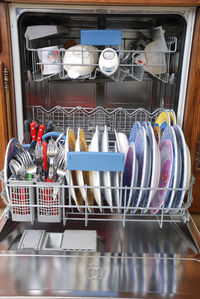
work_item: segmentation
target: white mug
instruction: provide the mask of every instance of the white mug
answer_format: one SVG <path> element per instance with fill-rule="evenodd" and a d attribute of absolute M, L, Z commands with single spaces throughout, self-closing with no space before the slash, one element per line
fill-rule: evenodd
<path fill-rule="evenodd" d="M 101 53 L 99 60 L 99 67 L 102 73 L 103 73 L 108 76 L 110 76 L 116 72 L 119 66 L 119 58 L 115 50 L 111 48 L 105 48 Z"/>
<path fill-rule="evenodd" d="M 42 72 L 43 75 L 56 74 L 60 72 L 61 70 L 61 65 L 60 67 L 61 59 L 60 53 L 58 50 L 58 46 L 53 46 L 49 47 L 41 48 L 37 50 L 38 54 L 39 60 L 43 63 L 41 68 Z"/>

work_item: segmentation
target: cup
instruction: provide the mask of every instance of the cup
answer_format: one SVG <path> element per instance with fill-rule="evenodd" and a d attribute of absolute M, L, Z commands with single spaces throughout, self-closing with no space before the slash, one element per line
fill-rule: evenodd
<path fill-rule="evenodd" d="M 37 51 L 39 59 L 42 62 L 41 69 L 43 75 L 57 74 L 58 73 L 61 71 L 61 67 L 60 62 L 61 64 L 61 58 L 60 53 L 58 50 L 58 46 L 50 46 L 52 47 L 47 47 L 38 49 Z"/>
<path fill-rule="evenodd" d="M 115 50 L 111 48 L 105 48 L 101 53 L 99 60 L 99 67 L 102 73 L 103 73 L 108 76 L 110 76 L 116 72 L 119 66 L 119 58 Z"/>

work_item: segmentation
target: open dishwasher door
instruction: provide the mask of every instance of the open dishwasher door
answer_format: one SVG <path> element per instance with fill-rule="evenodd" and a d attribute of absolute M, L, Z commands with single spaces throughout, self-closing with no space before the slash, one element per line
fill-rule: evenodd
<path fill-rule="evenodd" d="M 20 297 L 34 297 L 39 298 L 46 297 L 85 298 L 89 297 L 102 298 L 192 298 L 198 298 L 198 282 L 200 273 L 199 260 L 199 249 L 200 241 L 199 234 L 191 218 L 187 223 L 165 222 L 162 229 L 155 222 L 128 222 L 124 228 L 121 223 L 100 221 L 91 223 L 86 227 L 78 222 L 68 222 L 67 230 L 60 224 L 31 225 L 26 223 L 17 225 L 4 215 L 1 220 L 1 225 L 4 224 L 1 234 L 5 236 L 10 230 L 11 232 L 1 243 L 0 259 L 1 263 L 0 272 L 0 296 L 5 297 L 13 296 Z M 83 233 L 92 231 L 95 242 L 88 239 L 86 248 L 81 248 L 83 244 L 76 242 L 76 249 L 67 247 L 64 241 L 66 233 L 74 233 L 77 229 Z M 75 235 L 72 241 L 77 241 Z M 96 248 L 92 247 L 96 243 Z"/>

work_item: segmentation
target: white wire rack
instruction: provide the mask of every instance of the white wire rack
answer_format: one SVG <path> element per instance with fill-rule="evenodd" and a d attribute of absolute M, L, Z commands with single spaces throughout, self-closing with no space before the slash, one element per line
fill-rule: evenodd
<path fill-rule="evenodd" d="M 27 109 L 28 116 L 33 119 L 36 119 L 45 125 L 50 119 L 55 125 L 55 131 L 61 131 L 66 132 L 67 128 L 69 127 L 76 131 L 80 126 L 84 131 L 86 133 L 93 133 L 98 124 L 100 131 L 103 130 L 106 124 L 111 140 L 115 129 L 120 132 L 125 132 L 123 133 L 129 134 L 131 130 L 132 126 L 135 121 L 141 121 L 139 122 L 149 121 L 153 124 L 158 116 L 164 109 L 160 108 L 152 112 L 152 113 L 142 108 L 136 109 L 125 109 L 120 107 L 115 109 L 99 107 L 93 108 L 71 107 L 73 108 L 57 106 L 49 110 L 48 110 L 40 106 L 28 106 Z"/>
<path fill-rule="evenodd" d="M 182 204 L 178 207 L 173 206 L 173 202 L 170 208 L 165 208 L 166 197 L 161 206 L 156 208 L 150 205 L 148 206 L 126 206 L 128 191 L 132 189 L 134 194 L 137 190 L 142 191 L 144 194 L 153 189 L 147 188 L 127 187 L 123 187 L 121 182 L 119 187 L 89 186 L 82 187 L 88 192 L 89 189 L 99 189 L 101 193 L 102 205 L 97 205 L 94 200 L 91 200 L 89 204 L 78 198 L 79 186 L 70 185 L 53 183 L 43 183 L 35 184 L 28 182 L 24 182 L 22 187 L 22 182 L 18 181 L 13 182 L 9 181 L 7 185 L 8 189 L 8 207 L 10 208 L 13 220 L 22 221 L 26 221 L 51 222 L 58 223 L 62 221 L 64 226 L 67 225 L 68 221 L 83 221 L 87 227 L 89 221 L 104 221 L 121 222 L 125 226 L 126 222 L 134 221 L 157 222 L 161 229 L 164 222 L 185 222 L 189 220 L 188 208 L 190 207 L 192 200 L 192 189 L 194 181 L 194 177 L 192 175 L 188 189 L 176 188 L 154 188 L 157 192 L 164 190 L 167 195 L 167 191 L 173 190 L 177 193 L 181 194 L 184 192 L 185 196 Z M 112 206 L 107 204 L 104 196 L 105 189 L 110 189 L 113 196 Z M 114 190 L 119 192 L 119 201 L 117 204 L 114 198 Z M 72 195 L 72 189 L 75 190 L 77 198 L 76 203 Z M 34 202 L 32 199 L 33 189 L 35 189 L 35 195 Z M 21 190 L 31 190 L 31 192 L 28 191 L 22 195 Z M 3 180 L 3 174 L 1 171 L 1 180 Z M 156 210 L 156 214 L 151 212 Z M 15 190 L 14 197 L 13 194 L 13 190 Z M 31 193 L 31 202 L 29 196 Z M 30 217 L 29 221 L 26 217 Z"/>
<path fill-rule="evenodd" d="M 121 59 L 117 72 L 109 77 L 115 81 L 123 81 L 127 76 L 137 81 L 141 81 L 145 78 L 145 74 L 149 74 L 154 77 L 163 82 L 168 83 L 170 76 L 170 56 L 177 51 L 177 38 L 172 36 L 167 38 L 162 46 L 160 51 L 158 47 L 155 51 L 149 50 L 128 50 L 126 45 L 136 41 L 132 40 L 122 39 L 122 45 L 118 46 L 114 45 L 110 45 L 110 47 L 115 49 L 119 57 L 125 57 L 129 56 L 130 58 L 126 63 Z M 64 66 L 90 66 L 93 71 L 85 76 L 79 77 L 79 79 L 95 79 L 99 76 L 104 76 L 100 71 L 98 63 L 94 64 L 85 64 L 83 55 L 85 51 L 82 46 L 81 54 L 82 60 L 81 64 L 72 64 L 64 63 L 64 58 L 66 51 L 71 52 L 76 50 L 65 49 L 61 47 L 52 47 L 51 51 L 49 47 L 42 48 L 35 44 L 38 41 L 30 40 L 27 35 L 26 40 L 26 49 L 31 52 L 33 81 L 42 81 L 52 77 L 53 76 L 58 75 L 60 79 L 67 79 L 69 78 Z M 42 59 L 42 57 L 46 57 L 49 55 L 50 51 L 55 52 L 58 60 L 52 62 L 47 59 Z M 87 52 L 97 52 L 98 57 L 104 49 L 109 47 L 107 44 L 103 49 L 91 50 L 87 50 Z M 143 57 L 142 61 L 137 59 L 137 55 L 141 55 L 138 57 Z M 48 74 L 43 70 L 48 68 Z"/>
<path fill-rule="evenodd" d="M 61 183 L 48 183 L 40 181 L 40 176 L 36 175 L 33 182 L 7 180 L 8 182 L 4 181 L 3 173 L 1 173 L 2 187 L 2 197 L 10 209 L 13 219 L 18 218 L 18 214 L 26 217 L 21 217 L 20 221 L 25 221 L 28 211 L 30 216 L 31 222 L 37 221 L 44 222 L 63 222 L 64 226 L 69 221 L 84 221 L 86 226 L 89 221 L 120 221 L 124 225 L 130 221 L 157 221 L 161 228 L 164 222 L 177 221 L 187 221 L 188 217 L 188 209 L 192 201 L 192 186 L 194 182 L 193 176 L 187 190 L 179 188 L 173 189 L 155 189 L 157 193 L 160 190 L 174 190 L 176 201 L 173 202 L 170 207 L 166 207 L 167 198 L 163 201 L 162 205 L 156 208 L 156 215 L 151 212 L 155 210 L 154 206 L 142 204 L 131 204 L 127 206 L 128 198 L 128 194 L 131 190 L 135 195 L 137 190 L 142 191 L 142 197 L 149 196 L 151 188 L 132 188 L 123 186 L 123 172 L 118 172 L 119 184 L 106 187 L 101 183 L 99 186 L 81 186 L 89 197 L 90 201 L 84 201 L 81 197 L 80 186 L 67 183 L 71 181 L 66 179 Z M 126 110 L 122 108 L 112 109 L 106 109 L 102 107 L 90 108 L 83 108 L 79 107 L 73 108 L 55 107 L 48 111 L 39 106 L 34 106 L 28 108 L 32 117 L 44 123 L 51 119 L 55 122 L 57 130 L 65 132 L 69 126 L 76 132 L 79 127 L 83 129 L 88 140 L 90 140 L 97 124 L 101 132 L 107 124 L 110 144 L 111 149 L 115 142 L 114 129 L 129 135 L 133 124 L 136 120 L 141 122 L 146 121 L 153 123 L 163 109 L 158 109 L 151 113 L 143 109 L 135 109 Z M 101 196 L 101 202 L 99 206 L 95 203 L 94 198 L 90 198 L 91 190 L 98 189 Z M 105 189 L 110 189 L 112 196 L 112 201 L 111 206 L 107 205 L 105 194 Z M 180 203 L 176 198 L 183 198 L 184 194 L 184 200 Z M 116 173 L 111 172 L 111 177 Z M 69 175 L 69 169 L 65 175 Z M 169 197 L 170 192 L 166 192 Z M 16 211 L 21 211 L 20 214 Z M 116 199 L 116 192 L 118 195 Z"/>

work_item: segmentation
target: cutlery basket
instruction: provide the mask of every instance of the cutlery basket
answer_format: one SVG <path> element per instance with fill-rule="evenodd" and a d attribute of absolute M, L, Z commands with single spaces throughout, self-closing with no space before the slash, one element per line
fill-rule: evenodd
<path fill-rule="evenodd" d="M 11 208 L 12 220 L 15 221 L 24 221 L 24 222 L 28 221 L 32 223 L 34 222 L 35 218 L 35 210 L 34 206 L 35 202 L 35 187 L 32 185 L 36 183 L 34 181 L 20 180 L 16 180 L 12 175 L 9 180 L 7 185 L 8 191 L 8 196 L 11 203 Z"/>
<path fill-rule="evenodd" d="M 38 222 L 49 222 L 56 223 L 61 222 L 62 216 L 62 210 L 61 206 L 64 206 L 64 202 L 62 202 L 64 199 L 64 188 L 61 187 L 63 183 L 61 182 L 56 182 L 52 183 L 48 182 L 44 183 L 45 182 L 37 182 L 36 188 L 37 200 L 37 214 Z"/>

